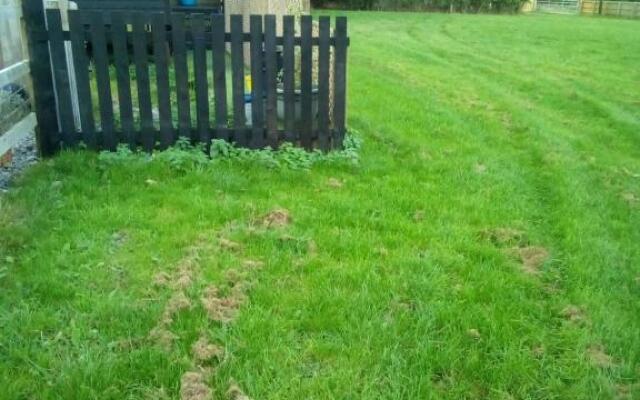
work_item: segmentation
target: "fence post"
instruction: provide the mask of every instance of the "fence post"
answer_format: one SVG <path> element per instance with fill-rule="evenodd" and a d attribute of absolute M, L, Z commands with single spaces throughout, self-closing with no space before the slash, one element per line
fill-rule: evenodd
<path fill-rule="evenodd" d="M 56 109 L 55 95 L 50 56 L 44 10 L 43 0 L 23 0 L 23 12 L 27 33 L 31 75 L 33 84 L 35 113 L 37 121 L 36 134 L 37 143 L 39 151 L 42 156 L 52 156 L 59 148 L 59 130 Z"/>

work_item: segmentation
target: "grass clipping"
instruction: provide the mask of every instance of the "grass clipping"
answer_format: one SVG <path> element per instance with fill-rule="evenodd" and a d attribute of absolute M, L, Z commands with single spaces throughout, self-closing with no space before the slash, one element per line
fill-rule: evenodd
<path fill-rule="evenodd" d="M 207 385 L 205 375 L 201 372 L 190 371 L 185 373 L 184 373 L 181 379 L 180 394 L 180 400 L 212 400 L 212 391 Z"/>
<path fill-rule="evenodd" d="M 506 253 L 520 261 L 522 270 L 525 274 L 534 276 L 540 274 L 542 268 L 549 258 L 550 254 L 547 249 L 541 246 L 534 245 L 530 245 L 527 235 L 521 230 L 510 228 L 496 228 L 494 229 L 488 229 L 481 232 L 481 237 L 489 241 L 496 247 L 503 248 Z"/>

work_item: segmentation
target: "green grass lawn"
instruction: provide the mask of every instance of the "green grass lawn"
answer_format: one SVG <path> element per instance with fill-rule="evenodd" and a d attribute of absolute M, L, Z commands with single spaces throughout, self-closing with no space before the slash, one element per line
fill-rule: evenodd
<path fill-rule="evenodd" d="M 349 124 L 364 141 L 357 168 L 338 164 L 316 166 L 311 170 L 269 169 L 257 163 L 215 163 L 181 172 L 160 161 L 107 165 L 88 152 L 65 153 L 32 168 L 0 202 L 0 399 L 143 399 L 180 398 L 189 399 L 210 389 L 216 399 L 227 398 L 230 380 L 253 399 L 640 399 L 640 21 L 539 15 L 523 16 L 442 15 L 401 13 L 350 13 Z"/>

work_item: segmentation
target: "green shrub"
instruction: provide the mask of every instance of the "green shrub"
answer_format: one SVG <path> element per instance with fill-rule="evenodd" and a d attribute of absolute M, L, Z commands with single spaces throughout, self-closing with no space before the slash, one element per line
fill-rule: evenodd
<path fill-rule="evenodd" d="M 286 142 L 276 150 L 269 148 L 253 150 L 246 148 L 237 147 L 233 144 L 223 140 L 212 140 L 208 153 L 203 144 L 192 145 L 188 139 L 180 138 L 175 145 L 163 151 L 154 152 L 150 155 L 141 151 L 133 151 L 125 144 L 121 144 L 115 152 L 105 151 L 101 152 L 99 156 L 100 167 L 105 170 L 112 166 L 126 163 L 131 164 L 138 162 L 156 161 L 167 165 L 172 169 L 179 172 L 185 172 L 196 169 L 202 169 L 211 163 L 224 162 L 256 163 L 267 168 L 283 168 L 295 170 L 309 170 L 315 165 L 326 163 L 354 166 L 359 165 L 359 153 L 361 145 L 361 140 L 351 132 L 344 138 L 344 145 L 342 149 L 324 153 L 319 150 L 315 150 L 310 152 Z"/>

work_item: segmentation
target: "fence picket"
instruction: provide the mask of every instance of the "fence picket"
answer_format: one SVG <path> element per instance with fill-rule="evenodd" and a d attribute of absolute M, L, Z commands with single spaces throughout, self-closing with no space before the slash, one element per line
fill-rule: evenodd
<path fill-rule="evenodd" d="M 129 70 L 129 60 L 128 49 L 126 17 L 123 12 L 114 12 L 111 16 L 112 26 L 111 28 L 114 60 L 118 90 L 118 95 L 120 115 L 120 124 L 123 135 L 123 139 L 128 143 L 131 149 L 135 149 L 136 145 L 135 141 L 131 89 L 131 82 Z"/>
<path fill-rule="evenodd" d="M 263 123 L 264 119 L 263 100 L 263 53 L 262 44 L 263 40 L 262 21 L 262 16 L 258 15 L 250 15 L 250 30 L 251 78 L 252 82 L 251 87 L 251 117 L 252 121 L 251 140 L 249 144 L 249 148 L 258 148 L 262 146 L 264 141 L 264 134 Z"/>
<path fill-rule="evenodd" d="M 89 17 L 91 28 L 92 47 L 93 51 L 100 113 L 100 122 L 102 138 L 102 144 L 106 150 L 115 150 L 117 145 L 117 140 L 114 133 L 114 128 L 113 107 L 109 69 L 109 60 L 107 50 L 107 45 L 105 27 L 102 13 L 91 11 Z"/>
<path fill-rule="evenodd" d="M 186 53 L 185 34 L 185 14 L 175 12 L 172 16 L 172 32 L 175 78 L 177 95 L 178 129 L 179 135 L 183 137 L 190 137 L 191 133 L 191 120 L 190 105 L 188 81 L 189 75 Z"/>
<path fill-rule="evenodd" d="M 308 150 L 312 150 L 313 140 L 312 136 L 313 126 L 313 115 L 312 92 L 313 89 L 312 74 L 312 16 L 306 15 L 301 17 L 301 84 L 300 88 L 301 92 L 301 122 L 300 126 L 301 142 L 302 146 Z"/>
<path fill-rule="evenodd" d="M 198 140 L 207 144 L 210 142 L 209 121 L 209 108 L 206 51 L 205 43 L 204 16 L 201 14 L 193 14 L 192 18 L 193 44 L 194 48 L 193 52 L 194 58 L 195 83 L 196 97 L 196 110 L 197 124 Z"/>
<path fill-rule="evenodd" d="M 244 66 L 243 43 L 243 19 L 242 15 L 231 15 L 230 20 L 230 30 L 232 74 L 232 86 L 234 121 L 234 128 L 236 131 L 233 139 L 241 146 L 245 146 L 248 142 L 245 132 L 246 124 L 244 96 Z"/>
<path fill-rule="evenodd" d="M 225 25 L 224 14 L 212 15 L 211 21 L 212 27 L 212 57 L 214 90 L 215 112 L 215 119 L 216 129 L 218 133 L 217 137 L 225 140 L 229 139 L 227 127 L 228 111 L 227 112 L 226 61 L 225 34 Z"/>
<path fill-rule="evenodd" d="M 80 128 L 82 132 L 82 139 L 89 149 L 96 149 L 97 145 L 95 129 L 95 122 L 93 114 L 93 101 L 91 95 L 90 81 L 88 69 L 89 64 L 85 46 L 85 29 L 84 24 L 87 15 L 80 11 L 70 11 L 69 14 L 70 39 L 71 40 L 75 72 L 76 76 L 80 123 Z"/>
<path fill-rule="evenodd" d="M 329 113 L 329 82 L 330 76 L 329 72 L 330 62 L 330 45 L 329 41 L 330 35 L 330 18 L 327 16 L 321 16 L 319 19 L 319 35 L 318 58 L 318 144 L 319 148 L 326 151 L 330 148 Z"/>
<path fill-rule="evenodd" d="M 284 137 L 286 141 L 293 142 L 297 140 L 295 126 L 295 53 L 294 40 L 295 36 L 294 21 L 294 16 L 288 15 L 283 17 L 283 80 L 284 102 Z"/>
<path fill-rule="evenodd" d="M 345 134 L 346 100 L 346 67 L 347 47 L 348 43 L 347 36 L 347 21 L 346 17 L 337 17 L 334 38 L 335 40 L 334 49 L 334 126 L 335 134 L 333 143 L 335 147 L 341 147 Z"/>
<path fill-rule="evenodd" d="M 58 124 L 55 106 L 55 94 L 51 70 L 49 44 L 37 37 L 41 34 L 46 34 L 46 25 L 43 0 L 23 0 L 22 5 L 28 39 L 28 48 L 30 63 L 30 68 L 32 78 L 36 116 L 38 125 L 36 131 L 38 150 L 44 156 L 50 156 L 59 150 L 59 139 Z"/>
<path fill-rule="evenodd" d="M 48 25 L 50 36 L 50 43 L 51 57 L 55 80 L 55 86 L 57 94 L 57 105 L 59 113 L 60 126 L 64 147 L 73 147 L 76 143 L 76 134 L 72 106 L 65 46 L 63 37 L 60 11 L 56 9 L 51 9 L 46 12 Z"/>
<path fill-rule="evenodd" d="M 276 37 L 276 19 L 275 15 L 266 15 L 264 18 L 264 39 L 266 75 L 265 74 L 266 82 L 265 86 L 266 90 L 266 114 L 267 144 L 272 148 L 278 147 L 277 96 L 277 70 Z"/>
<path fill-rule="evenodd" d="M 155 144 L 155 139 L 152 110 L 149 75 L 146 24 L 147 22 L 145 13 L 140 12 L 134 12 L 132 19 L 132 24 L 134 56 L 139 107 L 140 127 L 140 140 L 145 151 L 151 152 Z"/>
<path fill-rule="evenodd" d="M 166 25 L 166 19 L 164 13 L 153 13 L 152 18 L 153 50 L 156 73 L 156 78 L 158 101 L 158 107 L 160 122 L 160 146 L 164 149 L 173 144 L 174 140 L 170 96 L 168 66 L 168 48 L 166 40 L 167 36 Z"/>

